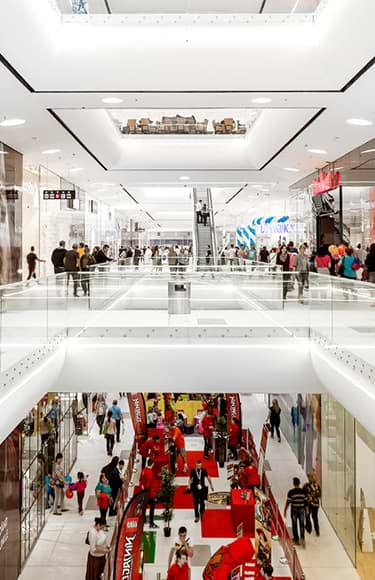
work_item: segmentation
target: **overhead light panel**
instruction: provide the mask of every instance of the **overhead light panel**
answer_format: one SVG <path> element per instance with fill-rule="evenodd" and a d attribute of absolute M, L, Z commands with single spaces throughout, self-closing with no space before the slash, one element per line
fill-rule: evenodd
<path fill-rule="evenodd" d="M 347 123 L 351 125 L 360 126 L 368 126 L 372 125 L 372 121 L 366 119 L 356 118 L 352 118 L 347 120 Z"/>
<path fill-rule="evenodd" d="M 61 152 L 61 150 L 59 149 L 50 149 L 42 151 L 42 154 L 45 155 L 50 155 L 55 154 Z"/>
<path fill-rule="evenodd" d="M 313 154 L 327 154 L 327 151 L 322 149 L 314 148 L 310 148 L 312 149 L 308 149 L 309 152 Z"/>
<path fill-rule="evenodd" d="M 0 122 L 0 126 L 5 127 L 11 127 L 23 125 L 26 121 L 23 119 L 16 118 L 14 119 L 4 119 L 4 120 Z"/>
<path fill-rule="evenodd" d="M 360 152 L 361 155 L 366 154 L 372 153 L 375 152 L 375 149 L 370 149 L 366 150 Z"/>
<path fill-rule="evenodd" d="M 290 172 L 299 172 L 299 169 L 296 168 L 286 167 L 285 166 L 284 170 Z"/>
<path fill-rule="evenodd" d="M 116 97 L 107 97 L 102 99 L 102 102 L 108 104 L 118 104 L 123 102 L 123 99 Z"/>
<path fill-rule="evenodd" d="M 252 103 L 259 104 L 263 104 L 268 103 L 272 101 L 272 99 L 267 97 L 258 97 L 253 99 L 252 98 Z"/>
<path fill-rule="evenodd" d="M 78 172 L 83 171 L 84 168 L 80 167 L 74 167 L 76 168 L 72 168 L 71 167 L 70 172 Z"/>
<path fill-rule="evenodd" d="M 187 181 L 190 180 L 190 177 L 186 176 L 181 176 L 179 179 L 183 181 Z"/>

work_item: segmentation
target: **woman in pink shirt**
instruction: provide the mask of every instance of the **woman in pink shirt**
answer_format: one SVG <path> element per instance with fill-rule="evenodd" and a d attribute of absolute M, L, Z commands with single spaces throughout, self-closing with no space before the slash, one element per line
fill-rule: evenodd
<path fill-rule="evenodd" d="M 315 259 L 315 265 L 318 273 L 321 274 L 329 275 L 330 273 L 331 260 L 330 256 L 327 251 L 325 246 L 321 246 L 318 250 L 317 255 Z"/>

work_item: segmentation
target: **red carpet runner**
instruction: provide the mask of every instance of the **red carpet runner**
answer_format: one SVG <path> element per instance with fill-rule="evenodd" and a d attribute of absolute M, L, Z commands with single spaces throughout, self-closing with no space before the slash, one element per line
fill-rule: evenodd
<path fill-rule="evenodd" d="M 232 526 L 231 511 L 230 509 L 206 509 L 201 524 L 201 536 L 207 538 L 235 538 L 237 535 Z M 243 535 L 251 537 L 248 533 Z"/>
<path fill-rule="evenodd" d="M 217 462 L 210 458 L 209 460 L 204 459 L 203 455 L 203 451 L 187 451 L 187 461 L 189 470 L 185 474 L 182 470 L 182 463 L 180 458 L 178 458 L 179 464 L 180 469 L 177 471 L 176 476 L 181 477 L 188 477 L 191 469 L 195 466 L 196 462 L 198 459 L 202 460 L 202 464 L 205 469 L 210 477 L 219 477 L 219 473 L 218 469 Z"/>

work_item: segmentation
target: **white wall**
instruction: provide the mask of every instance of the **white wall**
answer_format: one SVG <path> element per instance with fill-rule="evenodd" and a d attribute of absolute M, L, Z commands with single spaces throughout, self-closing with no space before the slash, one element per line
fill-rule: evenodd
<path fill-rule="evenodd" d="M 375 454 L 356 433 L 356 483 L 357 497 L 356 502 L 358 507 L 360 504 L 360 489 L 362 488 L 365 494 L 366 502 L 366 507 L 371 508 L 375 508 Z"/>

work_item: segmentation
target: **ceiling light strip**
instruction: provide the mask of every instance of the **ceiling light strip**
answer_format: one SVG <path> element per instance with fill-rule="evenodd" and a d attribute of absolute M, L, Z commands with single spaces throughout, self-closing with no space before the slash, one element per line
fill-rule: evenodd
<path fill-rule="evenodd" d="M 91 157 L 106 171 L 108 171 L 108 169 L 98 158 L 82 141 L 67 125 L 52 108 L 47 108 L 47 110 L 54 119 L 70 134 L 73 138 Z"/>
<path fill-rule="evenodd" d="M 104 0 L 104 2 L 106 9 L 108 13 L 108 14 L 112 14 L 112 11 L 110 7 L 109 0 Z"/>
<path fill-rule="evenodd" d="M 225 202 L 226 206 L 228 204 L 238 195 L 248 186 L 248 183 L 247 183 L 243 186 L 234 194 Z"/>
<path fill-rule="evenodd" d="M 138 205 L 140 205 L 139 203 L 133 195 L 126 189 L 124 185 L 120 183 L 120 186 L 127 195 Z"/>
<path fill-rule="evenodd" d="M 259 14 L 262 14 L 264 10 L 267 0 L 263 0 L 262 3 L 261 8 L 260 6 Z"/>
<path fill-rule="evenodd" d="M 7 69 L 29 92 L 33 93 L 37 92 L 35 90 L 25 79 L 10 63 L 1 53 L 0 55 L 0 62 Z"/>

